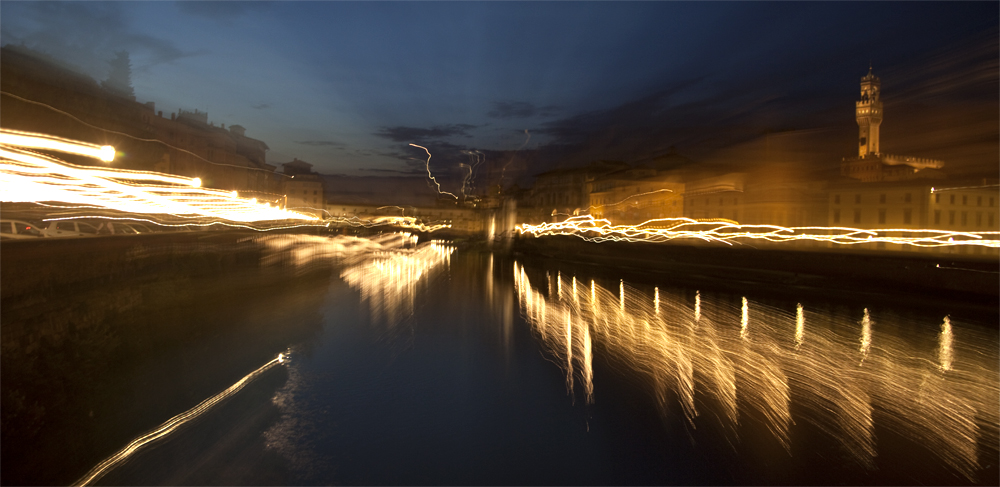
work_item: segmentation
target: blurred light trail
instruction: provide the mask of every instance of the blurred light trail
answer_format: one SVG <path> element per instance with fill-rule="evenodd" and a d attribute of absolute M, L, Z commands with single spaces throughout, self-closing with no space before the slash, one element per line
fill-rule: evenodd
<path fill-rule="evenodd" d="M 872 338 L 873 319 L 865 308 L 861 324 L 854 315 L 810 312 L 798 304 L 793 312 L 767 306 L 747 298 L 721 299 L 706 306 L 707 297 L 700 294 L 698 303 L 658 287 L 642 291 L 622 282 L 610 288 L 590 280 L 591 289 L 572 296 L 550 292 L 552 283 L 533 283 L 525 266 L 514 262 L 514 284 L 521 312 L 540 342 L 546 357 L 567 374 L 567 383 L 575 379 L 583 383 L 588 402 L 600 399 L 600 388 L 591 372 L 592 350 L 604 353 L 614 369 L 639 378 L 656 399 L 663 414 L 669 417 L 675 401 L 692 429 L 701 429 L 703 420 L 717 424 L 736 446 L 743 416 L 760 420 L 777 442 L 795 455 L 791 427 L 806 422 L 838 443 L 843 452 L 864 468 L 877 468 L 876 429 L 883 428 L 910 440 L 974 483 L 981 465 L 995 462 L 1000 411 L 1000 384 L 998 348 L 994 333 L 974 326 L 960 326 L 946 318 L 937 342 L 884 332 Z M 881 317 L 885 330 L 928 330 L 922 323 L 894 322 L 899 317 Z M 859 364 L 857 332 L 862 327 L 864 361 Z M 753 333 L 744 333 L 744 324 L 752 313 Z M 818 324 L 810 328 L 809 340 L 802 339 L 806 322 Z M 701 311 L 697 323 L 691 318 L 700 302 Z"/>
<path fill-rule="evenodd" d="M 72 485 L 77 486 L 83 486 L 95 482 L 105 475 L 110 470 L 127 461 L 131 455 L 148 444 L 169 435 L 188 422 L 202 415 L 224 400 L 235 394 L 260 375 L 275 365 L 283 362 L 286 358 L 283 353 L 247 375 L 222 392 L 203 401 L 191 409 L 173 417 L 155 429 L 135 439 L 124 448 L 120 450 L 97 465 Z"/>
<path fill-rule="evenodd" d="M 65 153 L 82 155 L 100 160 L 104 162 L 112 162 L 115 155 L 115 147 L 107 146 L 100 146 L 52 136 L 47 136 L 0 128 L 0 144 L 28 148 L 52 150 Z"/>
<path fill-rule="evenodd" d="M 132 214 L 172 216 L 191 220 L 189 223 L 206 225 L 225 222 L 219 220 L 243 223 L 290 220 L 319 223 L 317 217 L 283 209 L 252 199 L 241 198 L 233 191 L 201 188 L 201 179 L 151 172 L 75 165 L 19 147 L 44 147 L 77 154 L 97 159 L 111 151 L 102 148 L 95 151 L 94 146 L 37 134 L 1 130 L 3 142 L 0 146 L 0 202 L 57 202 L 110 209 Z"/>
<path fill-rule="evenodd" d="M 608 219 L 596 219 L 591 216 L 578 216 L 556 223 L 529 224 L 525 223 L 517 225 L 516 229 L 520 234 L 536 236 L 569 235 L 593 242 L 621 241 L 626 242 L 665 242 L 677 239 L 697 239 L 709 242 L 718 242 L 730 245 L 747 241 L 760 240 L 783 243 L 801 241 L 825 242 L 842 245 L 885 243 L 923 247 L 972 246 L 1000 248 L 1000 232 L 966 232 L 930 229 L 862 229 L 846 227 L 786 227 L 775 225 L 743 225 L 727 220 L 699 220 L 688 218 L 674 218 L 652 219 L 638 225 L 613 225 Z M 911 236 L 889 236 L 890 233 L 906 234 Z"/>
<path fill-rule="evenodd" d="M 529 142 L 531 138 L 530 132 L 526 129 L 524 129 L 524 133 L 525 133 L 527 137 L 523 144 L 511 154 L 511 156 L 507 163 L 503 166 L 499 180 L 498 184 L 502 187 L 503 185 L 503 180 L 505 176 L 505 172 L 508 166 L 512 163 L 514 158 L 518 152 L 526 146 Z"/>
<path fill-rule="evenodd" d="M 437 192 L 440 194 L 446 194 L 454 197 L 457 201 L 458 197 L 450 192 L 445 192 L 441 190 L 441 186 L 431 173 L 429 165 L 429 162 L 431 158 L 431 154 L 427 148 L 416 144 L 411 143 L 408 145 L 423 149 L 427 153 L 428 157 L 426 161 L 425 166 L 427 172 L 428 178 L 432 180 L 436 186 Z"/>

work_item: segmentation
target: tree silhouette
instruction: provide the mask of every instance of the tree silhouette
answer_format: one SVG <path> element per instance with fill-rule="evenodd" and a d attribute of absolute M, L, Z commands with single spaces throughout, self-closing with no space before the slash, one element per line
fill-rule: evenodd
<path fill-rule="evenodd" d="M 131 82 L 131 67 L 128 51 L 118 51 L 115 58 L 109 62 L 110 68 L 108 79 L 102 82 L 101 85 L 104 89 L 116 95 L 134 100 L 134 91 Z"/>

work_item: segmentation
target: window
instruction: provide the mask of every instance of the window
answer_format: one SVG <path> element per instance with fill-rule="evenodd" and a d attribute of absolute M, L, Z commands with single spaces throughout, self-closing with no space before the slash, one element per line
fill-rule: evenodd
<path fill-rule="evenodd" d="M 952 210 L 950 211 L 949 212 L 949 225 L 954 225 L 955 223 L 955 212 L 956 211 Z"/>
<path fill-rule="evenodd" d="M 994 216 L 992 212 L 988 214 L 988 227 L 992 228 L 994 224 Z"/>
<path fill-rule="evenodd" d="M 834 210 L 833 215 L 833 223 L 838 224 L 840 223 L 840 210 L 838 209 L 839 210 Z"/>
<path fill-rule="evenodd" d="M 860 194 L 856 194 L 855 197 L 855 204 L 860 204 L 861 202 L 861 196 Z"/>
<path fill-rule="evenodd" d="M 950 199 L 949 203 L 953 205 L 954 203 L 955 205 L 955 195 L 950 195 Z"/>
<path fill-rule="evenodd" d="M 910 203 L 912 199 L 911 197 L 911 193 L 905 193 L 904 196 L 904 202 L 906 203 Z"/>
<path fill-rule="evenodd" d="M 885 204 L 886 202 L 886 193 L 885 195 L 884 193 L 879 195 L 879 203 L 881 204 Z"/>
<path fill-rule="evenodd" d="M 904 212 L 903 219 L 903 223 L 906 224 L 911 224 L 912 216 L 912 210 L 910 209 L 905 209 Z"/>
<path fill-rule="evenodd" d="M 886 222 L 886 210 L 884 209 L 879 209 L 878 212 L 878 223 L 881 224 L 885 224 Z"/>
<path fill-rule="evenodd" d="M 982 206 L 982 197 L 980 196 L 978 197 L 977 198 L 977 206 Z"/>
<path fill-rule="evenodd" d="M 934 210 L 934 223 L 935 225 L 940 224 L 940 218 L 941 214 L 940 210 Z"/>
<path fill-rule="evenodd" d="M 962 204 L 963 206 L 967 205 L 968 196 L 964 195 L 962 197 Z"/>
<path fill-rule="evenodd" d="M 854 223 L 860 223 L 861 221 L 861 210 L 854 210 L 854 217 L 853 219 Z"/>
<path fill-rule="evenodd" d="M 994 204 L 994 199 L 995 198 L 991 197 L 989 199 L 989 205 L 991 208 Z"/>
<path fill-rule="evenodd" d="M 961 213 L 961 225 L 965 227 L 968 223 L 968 212 L 964 211 L 962 212 Z"/>
<path fill-rule="evenodd" d="M 838 194 L 834 195 L 834 204 L 840 204 L 840 196 L 841 195 Z"/>
<path fill-rule="evenodd" d="M 935 196 L 935 203 L 940 203 L 940 193 L 936 193 Z"/>
<path fill-rule="evenodd" d="M 732 218 L 734 221 L 738 221 L 738 217 L 739 213 L 738 210 L 733 210 L 732 213 Z"/>

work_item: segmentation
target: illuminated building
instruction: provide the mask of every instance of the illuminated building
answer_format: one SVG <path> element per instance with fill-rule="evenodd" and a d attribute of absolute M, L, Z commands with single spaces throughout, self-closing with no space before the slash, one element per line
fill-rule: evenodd
<path fill-rule="evenodd" d="M 841 175 L 865 182 L 895 181 L 912 179 L 917 172 L 926 169 L 940 169 L 945 164 L 941 161 L 932 159 L 884 154 L 880 152 L 879 128 L 884 115 L 881 97 L 879 78 L 873 75 L 870 68 L 868 74 L 862 78 L 860 84 L 861 92 L 860 99 L 856 103 L 856 119 L 859 127 L 858 154 L 856 158 L 844 158 L 841 163 Z"/>
<path fill-rule="evenodd" d="M 281 188 L 284 198 L 285 208 L 317 215 L 322 218 L 324 214 L 324 190 L 322 178 L 319 174 L 311 172 L 312 164 L 296 159 L 290 162 L 282 164 L 284 174 L 291 176 L 283 181 Z"/>
<path fill-rule="evenodd" d="M 621 170 L 598 177 L 587 185 L 590 189 L 589 200 L 589 214 L 597 218 L 609 219 L 617 224 L 638 224 L 654 218 L 674 218 L 684 216 L 684 197 L 685 185 L 678 175 L 665 173 L 659 176 L 657 170 L 644 164 L 636 167 Z"/>
<path fill-rule="evenodd" d="M 536 218 L 540 221 L 564 220 L 565 215 L 584 212 L 591 203 L 587 189 L 588 182 L 592 181 L 597 177 L 618 170 L 629 168 L 628 163 L 617 161 L 593 161 L 586 166 L 581 167 L 557 169 L 538 174 L 530 196 L 522 203 L 529 203 L 537 212 Z"/>

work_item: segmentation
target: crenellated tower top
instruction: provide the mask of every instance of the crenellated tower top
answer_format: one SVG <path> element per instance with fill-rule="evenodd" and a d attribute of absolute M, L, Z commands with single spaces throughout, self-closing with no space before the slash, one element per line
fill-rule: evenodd
<path fill-rule="evenodd" d="M 868 74 L 861 78 L 860 88 L 861 94 L 860 100 L 856 102 L 856 119 L 859 126 L 859 157 L 863 158 L 870 155 L 879 153 L 879 128 L 883 115 L 880 97 L 880 82 L 878 77 L 874 76 L 870 65 Z"/>

